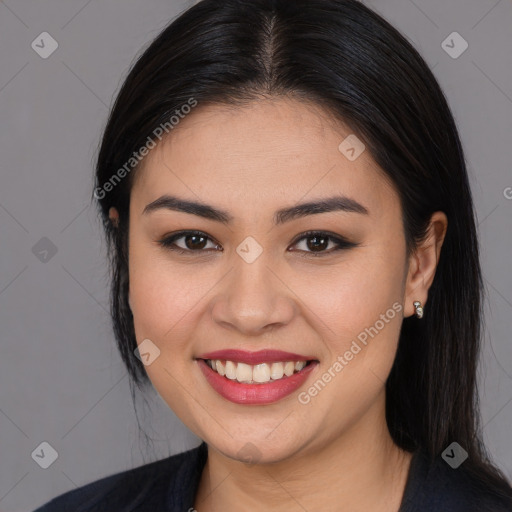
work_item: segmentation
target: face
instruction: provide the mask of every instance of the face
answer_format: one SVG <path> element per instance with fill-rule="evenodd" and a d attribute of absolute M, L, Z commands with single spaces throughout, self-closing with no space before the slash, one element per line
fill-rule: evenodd
<path fill-rule="evenodd" d="M 405 242 L 398 194 L 365 150 L 358 156 L 341 144 L 351 133 L 350 129 L 334 121 L 318 107 L 290 99 L 258 101 L 247 107 L 198 106 L 144 161 L 133 186 L 130 205 L 129 252 L 130 299 L 138 345 L 145 341 L 151 363 L 144 367 L 157 392 L 193 432 L 223 454 L 236 459 L 258 458 L 262 462 L 283 460 L 297 453 L 309 453 L 349 432 L 371 416 L 383 419 L 384 384 L 393 364 L 402 320 L 407 267 Z M 176 202 L 158 200 L 165 196 L 210 206 L 208 217 L 179 209 Z M 276 212 L 337 197 L 334 208 L 296 209 L 278 216 Z M 219 359 L 214 371 L 204 359 Z"/>

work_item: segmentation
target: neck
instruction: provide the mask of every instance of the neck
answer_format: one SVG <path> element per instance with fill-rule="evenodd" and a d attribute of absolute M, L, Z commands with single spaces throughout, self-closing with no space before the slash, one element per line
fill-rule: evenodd
<path fill-rule="evenodd" d="M 412 454 L 405 452 L 394 444 L 385 421 L 384 395 L 367 414 L 346 431 L 330 439 L 315 440 L 310 446 L 302 448 L 288 458 L 273 463 L 250 465 L 229 458 L 208 446 L 208 459 L 203 471 L 194 507 L 200 512 L 221 511 L 226 512 L 250 510 L 255 512 L 271 510 L 277 511 L 304 510 L 340 510 L 340 503 L 343 510 L 354 512 L 373 511 L 398 512 L 405 486 Z"/>

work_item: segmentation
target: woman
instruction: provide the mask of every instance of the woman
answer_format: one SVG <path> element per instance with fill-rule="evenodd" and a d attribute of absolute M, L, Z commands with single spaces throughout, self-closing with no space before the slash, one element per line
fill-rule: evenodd
<path fill-rule="evenodd" d="M 480 337 L 482 283 L 472 199 L 460 140 L 447 101 L 423 59 L 393 26 L 355 0 L 203 0 L 180 16 L 157 37 L 135 64 L 119 93 L 104 134 L 98 158 L 95 191 L 112 256 L 112 317 L 119 349 L 134 384 L 143 389 L 151 384 L 178 416 L 203 442 L 199 448 L 99 480 L 56 498 L 38 511 L 76 510 L 229 511 L 233 510 L 384 511 L 512 511 L 512 488 L 486 455 L 478 428 L 476 374 Z"/>

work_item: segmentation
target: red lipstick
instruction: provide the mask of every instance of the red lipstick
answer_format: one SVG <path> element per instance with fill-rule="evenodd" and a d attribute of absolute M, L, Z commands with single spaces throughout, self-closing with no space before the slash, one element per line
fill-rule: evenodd
<path fill-rule="evenodd" d="M 262 405 L 276 402 L 291 394 L 304 384 L 319 363 L 314 356 L 305 356 L 288 352 L 269 350 L 263 350 L 255 352 L 249 352 L 233 349 L 229 350 L 221 350 L 203 354 L 196 360 L 207 381 L 216 392 L 224 398 L 234 403 L 251 405 Z M 284 375 L 279 379 L 263 383 L 243 383 L 228 378 L 219 374 L 206 363 L 206 359 L 237 362 L 253 365 L 276 362 L 299 361 L 309 362 L 304 368 L 290 376 Z"/>

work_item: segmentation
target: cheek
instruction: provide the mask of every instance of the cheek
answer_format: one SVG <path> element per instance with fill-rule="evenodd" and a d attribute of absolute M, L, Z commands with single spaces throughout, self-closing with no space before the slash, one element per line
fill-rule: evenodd
<path fill-rule="evenodd" d="M 185 332 L 188 323 L 194 318 L 194 306 L 199 306 L 200 300 L 207 288 L 207 283 L 197 283 L 193 276 L 186 272 L 156 259 L 147 258 L 146 260 L 136 260 L 130 264 L 130 290 L 136 335 L 138 342 L 147 337 L 163 348 L 171 344 L 175 350 L 187 337 Z"/>
<path fill-rule="evenodd" d="M 160 348 L 161 354 L 160 362 L 176 367 L 179 360 L 192 358 L 192 340 L 194 328 L 199 324 L 199 316 L 209 295 L 205 292 L 213 288 L 218 279 L 213 272 L 200 271 L 199 266 L 172 263 L 165 255 L 139 247 L 133 247 L 130 254 L 130 266 L 129 273 L 132 308 L 136 338 L 139 343 L 145 338 L 149 338 Z"/>
<path fill-rule="evenodd" d="M 402 262 L 398 259 L 378 257 L 374 254 L 365 255 L 337 268 L 332 274 L 305 286 L 302 292 L 308 298 L 307 303 L 315 312 L 317 329 L 321 330 L 326 356 L 317 378 L 300 398 L 303 404 L 310 400 L 319 415 L 330 415 L 333 419 L 331 426 L 333 432 L 355 421 L 369 409 L 382 392 L 394 361 L 403 316 L 402 297 Z"/>
<path fill-rule="evenodd" d="M 302 291 L 298 294 L 307 297 L 306 303 L 321 321 L 315 320 L 322 333 L 322 338 L 327 356 L 325 364 L 327 370 L 339 377 L 333 387 L 336 396 L 352 404 L 357 411 L 360 406 L 353 402 L 371 400 L 382 387 L 391 369 L 395 356 L 403 315 L 403 267 L 406 258 L 401 259 L 401 246 L 391 247 L 383 243 L 366 248 L 356 257 L 351 258 L 320 279 L 318 275 L 309 282 L 304 281 Z M 338 361 L 337 367 L 331 367 Z"/>
<path fill-rule="evenodd" d="M 294 289 L 304 302 L 318 317 L 324 325 L 326 335 L 332 339 L 353 337 L 372 325 L 391 308 L 390 317 L 394 316 L 393 304 L 401 302 L 403 294 L 403 262 L 396 254 L 384 257 L 378 246 L 364 250 L 326 272 L 315 272 L 309 276 L 296 278 Z"/>
<path fill-rule="evenodd" d="M 130 291 L 136 339 L 139 344 L 146 339 L 150 339 L 160 350 L 159 356 L 149 365 L 145 366 L 145 370 L 155 389 L 179 417 L 191 428 L 196 423 L 196 415 L 190 409 L 190 392 L 187 388 L 193 366 L 192 351 L 193 326 L 198 323 L 194 315 L 200 307 L 200 300 L 207 288 L 195 285 L 197 280 L 190 273 L 186 273 L 181 269 L 153 257 L 147 253 L 138 255 L 135 249 L 130 263 Z"/>

